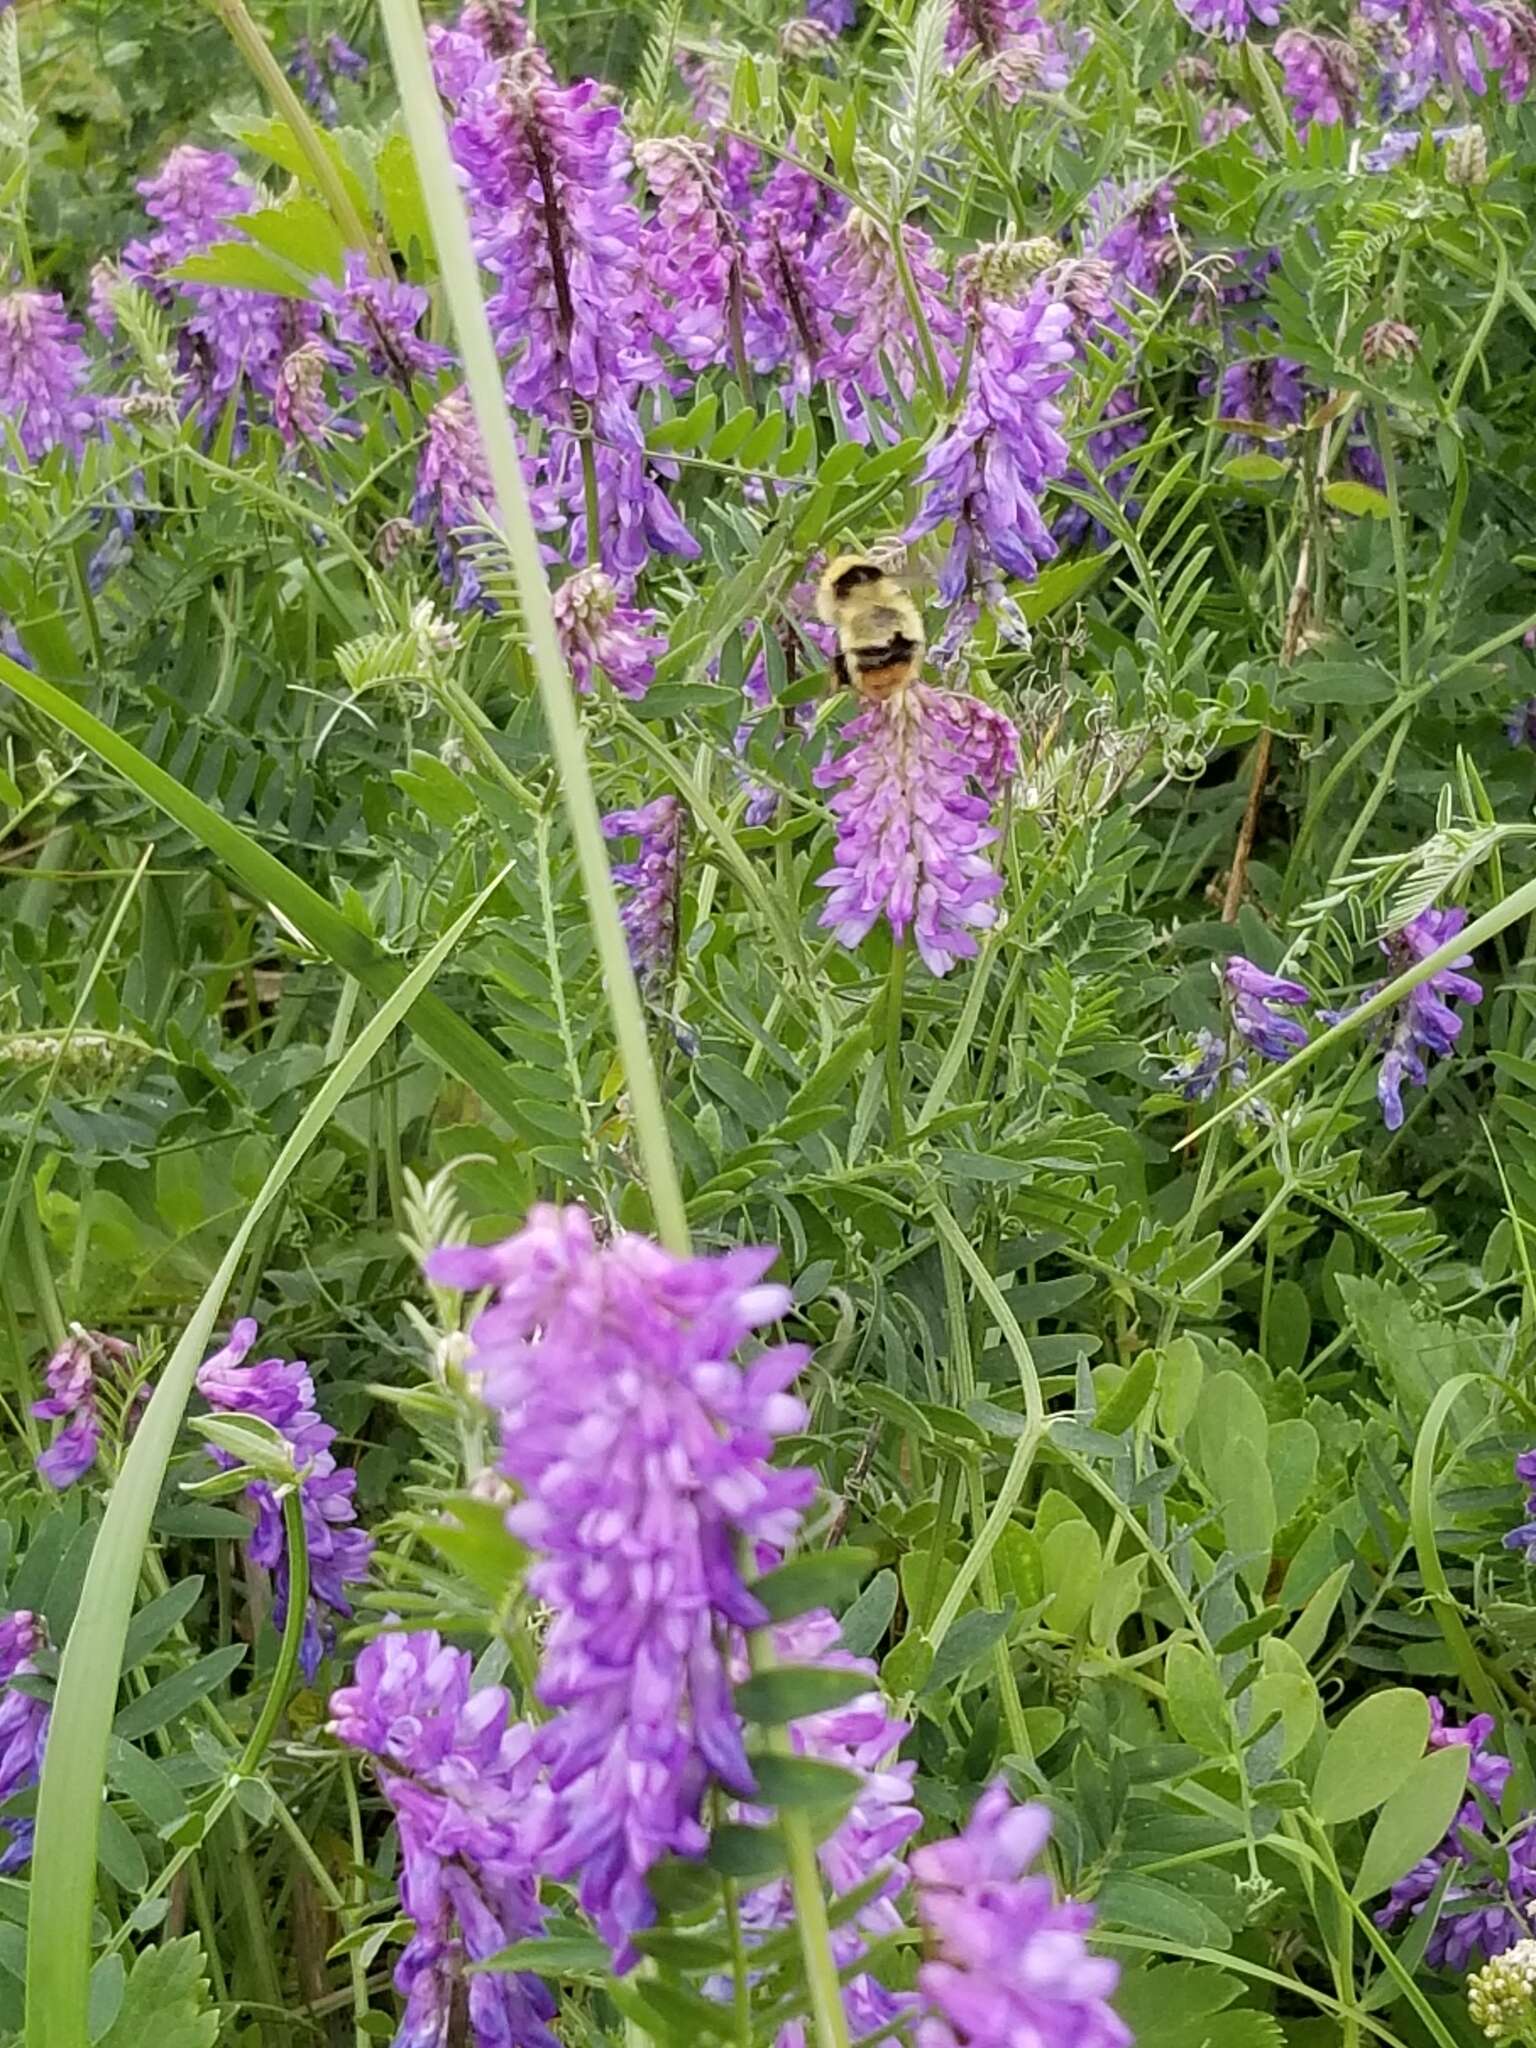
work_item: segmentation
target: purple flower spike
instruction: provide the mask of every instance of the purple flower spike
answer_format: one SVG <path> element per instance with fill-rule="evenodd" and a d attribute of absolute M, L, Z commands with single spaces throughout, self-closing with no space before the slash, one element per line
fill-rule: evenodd
<path fill-rule="evenodd" d="M 1231 956 L 1223 969 L 1223 980 L 1231 996 L 1233 1023 L 1240 1037 L 1264 1058 L 1281 1062 L 1308 1042 L 1306 1029 L 1295 1020 L 1278 1015 L 1271 1005 L 1307 1006 L 1313 998 L 1302 984 L 1267 973 L 1242 956 Z"/>
<path fill-rule="evenodd" d="M 930 1958 L 918 1970 L 918 1985 L 933 2012 L 916 2028 L 915 2048 L 981 2048 L 981 2044 L 1029 2044 L 1029 2048 L 1130 2048 L 1133 2036 L 1108 2003 L 1121 1974 L 1117 1963 L 1091 1954 L 1084 1939 L 1095 1918 L 1090 1905 L 1057 1901 L 1049 1877 L 1026 1873 L 1051 1833 L 1050 1811 L 1040 1804 L 1017 1806 L 1005 1784 L 997 1782 L 981 1796 L 962 1835 L 916 1850 L 910 1858 L 919 1918 L 930 1940 Z"/>
<path fill-rule="evenodd" d="M 29 459 L 35 462 L 58 445 L 78 458 L 98 421 L 98 404 L 84 390 L 88 368 L 85 352 L 78 346 L 79 325 L 68 318 L 62 298 L 56 293 L 20 289 L 0 295 L 0 407 Z"/>
<path fill-rule="evenodd" d="M 79 1481 L 93 1468 L 98 1454 L 103 1426 L 98 1404 L 97 1381 L 102 1369 L 118 1373 L 136 1356 L 133 1345 L 99 1332 L 88 1332 L 76 1326 L 70 1339 L 52 1356 L 44 1372 L 49 1395 L 34 1404 L 31 1412 L 35 1418 L 62 1421 L 66 1424 L 36 1461 L 39 1474 L 51 1485 L 61 1490 Z"/>
<path fill-rule="evenodd" d="M 1329 126 L 1352 122 L 1358 109 L 1360 89 L 1359 58 L 1351 45 L 1340 38 L 1308 29 L 1288 28 L 1275 40 L 1274 51 L 1284 70 L 1284 90 L 1291 103 L 1298 134 L 1304 136 L 1312 125 Z"/>
<path fill-rule="evenodd" d="M 1038 0 L 955 0 L 946 32 L 945 56 L 952 66 L 971 51 L 977 52 L 1004 105 L 1016 105 L 1026 91 L 1053 92 L 1064 90 L 1071 76 L 1072 59 L 1058 34 L 1041 16 Z"/>
<path fill-rule="evenodd" d="M 1417 1918 L 1453 1859 L 1462 1866 L 1444 1896 L 1442 1910 L 1425 1954 L 1430 1965 L 1462 1973 L 1479 1961 L 1489 1960 L 1531 1934 L 1531 1910 L 1536 1904 L 1536 1825 L 1524 1824 L 1506 1844 L 1507 1875 L 1501 1878 L 1492 1861 L 1494 1854 L 1482 1805 L 1471 1795 L 1462 1806 L 1439 1844 L 1391 1889 L 1387 1905 L 1376 1916 L 1378 1926 L 1390 1929 L 1406 1916 Z M 1479 1714 L 1463 1727 L 1448 1726 L 1441 1701 L 1431 1698 L 1430 1750 L 1456 1745 L 1470 1748 L 1468 1788 L 1497 1808 L 1513 1768 L 1510 1759 L 1485 1747 L 1494 1731 L 1493 1717 Z"/>
<path fill-rule="evenodd" d="M 635 1234 L 600 1245 L 584 1209 L 538 1205 L 516 1237 L 494 1247 L 441 1250 L 427 1261 L 428 1276 L 444 1286 L 495 1286 L 497 1297 L 472 1326 L 472 1363 L 501 1425 L 501 1469 L 521 1494 L 507 1524 L 537 1555 L 527 1586 L 553 1612 L 537 1691 L 553 1716 L 533 1733 L 533 1752 L 544 1776 L 526 1803 L 529 1850 L 540 1872 L 561 1883 L 579 1879 L 579 1899 L 624 1970 L 635 1960 L 629 1937 L 655 1917 L 645 1873 L 667 1853 L 697 1858 L 708 1844 L 701 1806 L 713 1778 L 741 1797 L 753 1792 L 722 1633 L 760 1625 L 767 1617 L 741 1577 L 739 1551 L 761 1544 L 788 1547 L 815 1488 L 815 1475 L 770 1463 L 777 1439 L 804 1426 L 805 1407 L 788 1390 L 808 1355 L 801 1345 L 772 1345 L 741 1366 L 733 1354 L 792 1306 L 788 1289 L 763 1278 L 777 1255 L 769 1247 L 682 1258 Z"/>
<path fill-rule="evenodd" d="M 49 1705 L 11 1687 L 11 1679 L 35 1672 L 34 1655 L 46 1646 L 47 1632 L 41 1617 L 19 1609 L 0 1618 L 0 1804 L 35 1786 L 40 1776 L 50 1717 Z M 10 1875 L 25 1865 L 31 1854 L 35 1822 L 29 1817 L 0 1819 L 0 1875 Z"/>
<path fill-rule="evenodd" d="M 334 353 L 324 342 L 313 336 L 285 356 L 277 372 L 273 412 L 279 432 L 290 447 L 301 440 L 320 445 L 330 437 L 334 413 L 325 388 L 326 373 Z"/>
<path fill-rule="evenodd" d="M 449 351 L 422 338 L 419 331 L 429 309 L 429 293 L 423 288 L 373 274 L 360 252 L 347 251 L 345 281 L 339 286 L 327 280 L 317 286 L 317 295 L 330 311 L 337 340 L 361 354 L 375 375 L 389 375 L 407 391 L 414 376 L 430 376 L 453 360 Z"/>
<path fill-rule="evenodd" d="M 1536 697 L 1514 707 L 1506 718 L 1505 729 L 1509 744 L 1513 747 L 1525 747 L 1536 750 Z"/>
<path fill-rule="evenodd" d="M 1220 376 L 1219 415 L 1224 421 L 1238 423 L 1239 430 L 1230 434 L 1228 446 L 1234 452 L 1264 451 L 1272 440 L 1283 440 L 1288 430 L 1301 425 L 1306 395 L 1301 365 L 1285 357 L 1251 357 L 1229 365 Z"/>
<path fill-rule="evenodd" d="M 459 2006 L 468 2020 L 467 2039 L 504 2048 L 558 2048 L 548 2024 L 557 2011 L 553 1995 L 538 1978 L 509 1972 L 471 1972 L 465 1967 L 543 1929 L 535 1878 L 523 1848 L 520 1826 L 534 1775 L 531 1729 L 511 1721 L 509 1697 L 499 1685 L 471 1691 L 472 1661 L 468 1653 L 444 1646 L 434 1632 L 377 1637 L 360 1652 L 352 1685 L 331 1695 L 329 1729 L 336 1738 L 375 1759 L 380 1787 L 395 1810 L 401 1851 L 400 1903 L 415 1929 L 396 1966 L 395 1984 L 406 2000 L 406 2015 L 395 2048 L 437 2048 L 455 2037 L 454 2012 Z"/>
<path fill-rule="evenodd" d="M 783 1663 L 820 1666 L 868 1674 L 871 1689 L 838 1708 L 803 1718 L 791 1725 L 793 1752 L 839 1766 L 859 1778 L 859 1789 L 844 1820 L 818 1848 L 818 1860 L 831 1895 L 841 1897 L 879 1878 L 881 1882 L 853 1920 L 832 1932 L 833 1957 L 844 1977 L 843 2001 L 851 2037 L 865 2042 L 911 2018 L 918 2003 L 911 1993 L 891 1992 L 874 1977 L 854 1969 L 870 1942 L 899 1931 L 903 1920 L 895 1902 L 907 1883 L 899 1852 L 922 1824 L 911 1793 L 916 1763 L 896 1760 L 911 1724 L 894 1718 L 877 1682 L 874 1663 L 841 1650 L 839 1624 L 829 1613 L 811 1612 L 773 1630 L 775 1654 Z M 787 1878 L 752 1891 L 742 1900 L 742 1918 L 749 1945 L 794 1923 L 794 1898 Z M 774 2048 L 807 2048 L 803 2030 L 793 2025 L 778 2034 Z M 737 1815 L 750 1823 L 771 1820 L 770 1815 L 746 1805 Z M 731 1996 L 729 1984 L 719 1980 L 709 1988 L 723 2002 Z"/>
<path fill-rule="evenodd" d="M 1526 1513 L 1534 1518 L 1505 1536 L 1505 1547 L 1523 1550 L 1528 1561 L 1536 1561 L 1536 1451 L 1527 1451 L 1517 1457 L 1514 1464 L 1515 1476 L 1527 1486 Z"/>
<path fill-rule="evenodd" d="M 938 578 L 944 602 L 955 605 L 973 585 L 993 590 L 1001 572 L 1033 581 L 1041 561 L 1053 558 L 1058 550 L 1039 509 L 1039 494 L 1069 467 L 1069 448 L 1061 433 L 1062 413 L 1054 399 L 1072 375 L 1071 308 L 1037 290 L 1020 306 L 994 298 L 981 299 L 975 313 L 975 347 L 965 405 L 955 426 L 930 452 L 920 482 L 926 498 L 906 537 L 914 541 L 949 520 L 954 536 Z"/>
<path fill-rule="evenodd" d="M 995 924 L 1002 883 L 984 852 L 999 836 L 990 824 L 991 796 L 1018 762 L 1016 734 L 1010 746 L 1001 733 L 1002 713 L 975 711 L 969 702 L 915 682 L 882 703 L 869 705 L 844 731 L 853 744 L 815 773 L 819 785 L 845 784 L 830 801 L 839 821 L 833 867 L 817 880 L 830 894 L 820 922 L 849 947 L 858 946 L 883 915 L 899 941 L 911 929 L 924 962 L 936 976 L 977 952 L 975 933 Z"/>
<path fill-rule="evenodd" d="M 1195 28 L 1208 35 L 1219 36 L 1231 43 L 1245 38 L 1254 22 L 1274 27 L 1280 19 L 1279 0 L 1177 0 L 1180 10 Z"/>
<path fill-rule="evenodd" d="M 1448 1006 L 1455 1000 L 1476 1004 L 1482 998 L 1482 985 L 1459 971 L 1472 964 L 1468 953 L 1419 984 L 1393 1014 L 1384 1033 L 1384 1053 L 1376 1091 L 1387 1130 L 1397 1131 L 1405 1120 L 1401 1092 L 1405 1079 L 1423 1087 L 1427 1080 L 1425 1061 L 1429 1055 L 1449 1056 L 1455 1049 L 1466 1019 Z M 1420 911 L 1401 931 L 1380 941 L 1395 975 L 1427 957 L 1458 934 L 1466 924 L 1466 912 L 1458 907 Z"/>
<path fill-rule="evenodd" d="M 629 892 L 620 911 L 631 956 L 642 987 L 659 992 L 670 978 L 676 956 L 683 853 L 683 812 L 678 798 L 665 794 L 641 809 L 611 812 L 602 819 L 603 832 L 608 838 L 635 837 L 639 842 L 635 859 L 612 865 L 613 879 Z"/>
<path fill-rule="evenodd" d="M 634 607 L 624 600 L 605 571 L 590 567 L 571 574 L 554 593 L 553 607 L 560 643 L 577 689 L 584 693 L 591 690 L 594 671 L 600 669 L 621 694 L 632 699 L 642 699 L 654 675 L 656 661 L 665 649 L 665 637 L 653 631 L 658 616 L 654 611 Z"/>
<path fill-rule="evenodd" d="M 288 1440 L 297 1470 L 309 1559 L 310 1594 L 299 1658 L 306 1681 L 313 1679 L 334 1632 L 320 1608 L 348 1618 L 353 1611 L 346 1587 L 367 1575 L 373 1540 L 355 1525 L 355 1470 L 337 1467 L 330 1450 L 337 1432 L 322 1421 L 315 1407 L 314 1386 L 306 1364 L 271 1357 L 251 1366 L 243 1363 L 257 1337 L 257 1323 L 248 1317 L 235 1323 L 228 1343 L 198 1370 L 197 1388 L 215 1411 L 258 1416 Z M 246 1490 L 246 1499 L 255 1512 L 255 1526 L 247 1551 L 253 1563 L 273 1573 L 275 1624 L 281 1629 L 287 1618 L 290 1572 L 282 1508 L 269 1482 L 256 1479 Z M 210 1456 L 225 1470 L 237 1463 L 232 1456 L 210 1445 Z"/>

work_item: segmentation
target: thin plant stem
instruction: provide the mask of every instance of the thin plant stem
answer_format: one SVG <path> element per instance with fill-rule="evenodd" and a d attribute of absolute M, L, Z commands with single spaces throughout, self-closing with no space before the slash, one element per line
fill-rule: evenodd
<path fill-rule="evenodd" d="M 557 774 L 564 799 L 628 1088 L 631 1111 L 658 1235 L 676 1253 L 690 1248 L 686 1215 L 640 997 L 620 920 L 574 696 L 561 651 L 513 426 L 506 410 L 502 376 L 486 312 L 462 194 L 457 183 L 416 0 L 384 0 L 383 16 L 407 127 L 438 252 L 442 281 L 496 500 L 495 509 L 511 561 Z"/>
<path fill-rule="evenodd" d="M 362 218 L 333 159 L 268 42 L 242 0 L 208 0 L 212 8 L 239 49 L 253 75 L 276 106 L 294 136 L 317 187 L 349 245 L 365 253 L 376 274 L 393 280 L 393 270 L 388 258 Z"/>
<path fill-rule="evenodd" d="M 907 934 L 894 940 L 886 989 L 884 1061 L 891 1149 L 901 1151 L 906 1141 L 901 1068 L 901 1051 L 904 988 L 909 946 Z"/>
<path fill-rule="evenodd" d="M 255 1774 L 285 1708 L 300 1657 L 309 1601 L 309 1559 L 301 1487 L 296 1481 L 283 1497 L 283 1517 L 289 1576 L 287 1613 L 279 1651 L 260 1714 L 236 1767 L 237 1777 Z"/>

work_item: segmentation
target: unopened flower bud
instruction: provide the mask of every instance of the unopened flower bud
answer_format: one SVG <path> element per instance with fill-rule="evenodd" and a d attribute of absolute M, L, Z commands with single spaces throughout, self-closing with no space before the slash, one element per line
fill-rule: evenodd
<path fill-rule="evenodd" d="M 396 561 L 401 552 L 417 538 L 417 528 L 410 520 L 400 517 L 392 517 L 382 524 L 375 538 L 374 551 L 381 566 L 388 568 Z"/>
<path fill-rule="evenodd" d="M 1444 163 L 1447 183 L 1457 188 L 1474 189 L 1486 184 L 1488 173 L 1487 141 L 1482 128 L 1474 123 L 1453 131 L 1446 141 Z"/>
<path fill-rule="evenodd" d="M 1530 2038 L 1531 2023 L 1536 2016 L 1536 1940 L 1524 1939 L 1494 1958 L 1467 1979 L 1467 2000 L 1470 2017 L 1488 2039 L 1498 2043 Z"/>
<path fill-rule="evenodd" d="M 809 63 L 828 56 L 835 48 L 837 39 L 833 31 L 822 22 L 808 16 L 790 20 L 781 26 L 778 37 L 779 54 L 784 61 L 792 63 Z"/>
<path fill-rule="evenodd" d="M 1364 363 L 1373 367 L 1381 363 L 1398 363 L 1410 361 L 1418 354 L 1421 344 L 1417 331 L 1409 325 L 1395 320 L 1386 319 L 1372 323 L 1364 332 L 1361 346 Z"/>

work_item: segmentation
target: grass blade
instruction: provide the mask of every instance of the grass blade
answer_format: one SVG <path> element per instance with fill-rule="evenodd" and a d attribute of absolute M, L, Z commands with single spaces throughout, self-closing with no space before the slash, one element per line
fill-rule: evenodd
<path fill-rule="evenodd" d="M 323 897 L 239 827 L 195 795 L 63 691 L 0 653 L 0 683 L 57 722 L 215 855 L 255 899 L 270 903 L 311 945 L 377 997 L 385 1000 L 401 983 L 402 968 Z M 517 1100 L 502 1056 L 438 997 L 423 994 L 407 1021 L 421 1045 L 500 1114 L 515 1121 Z"/>
<path fill-rule="evenodd" d="M 504 877 L 504 869 L 390 993 L 322 1083 L 260 1190 L 164 1369 L 113 1488 L 62 1661 L 39 1794 L 28 1934 L 26 1989 L 28 2048 L 86 2048 L 91 1919 L 95 1893 L 96 1840 L 118 1675 L 151 1518 L 193 1382 L 229 1287 L 254 1230 L 334 1113 L 476 919 Z"/>

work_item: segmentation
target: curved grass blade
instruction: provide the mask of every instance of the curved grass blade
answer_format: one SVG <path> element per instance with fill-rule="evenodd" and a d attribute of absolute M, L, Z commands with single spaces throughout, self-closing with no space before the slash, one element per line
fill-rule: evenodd
<path fill-rule="evenodd" d="M 311 945 L 377 997 L 386 1000 L 401 983 L 402 968 L 337 909 L 238 826 L 195 795 L 63 691 L 0 653 L 0 683 L 57 722 L 218 858 L 256 900 L 270 903 Z M 424 993 L 407 1020 L 414 1035 L 435 1058 L 510 1122 L 518 1118 L 517 1099 L 505 1061 L 485 1039 L 439 998 Z"/>
<path fill-rule="evenodd" d="M 112 1490 L 63 1657 L 39 1792 L 27 1951 L 27 2048 L 86 2048 L 91 1919 L 94 1902 L 97 1828 L 123 1648 L 152 1515 L 196 1373 L 225 1297 L 255 1228 L 344 1100 L 504 880 L 503 869 L 393 990 L 327 1076 L 278 1157 L 165 1367 Z"/>

